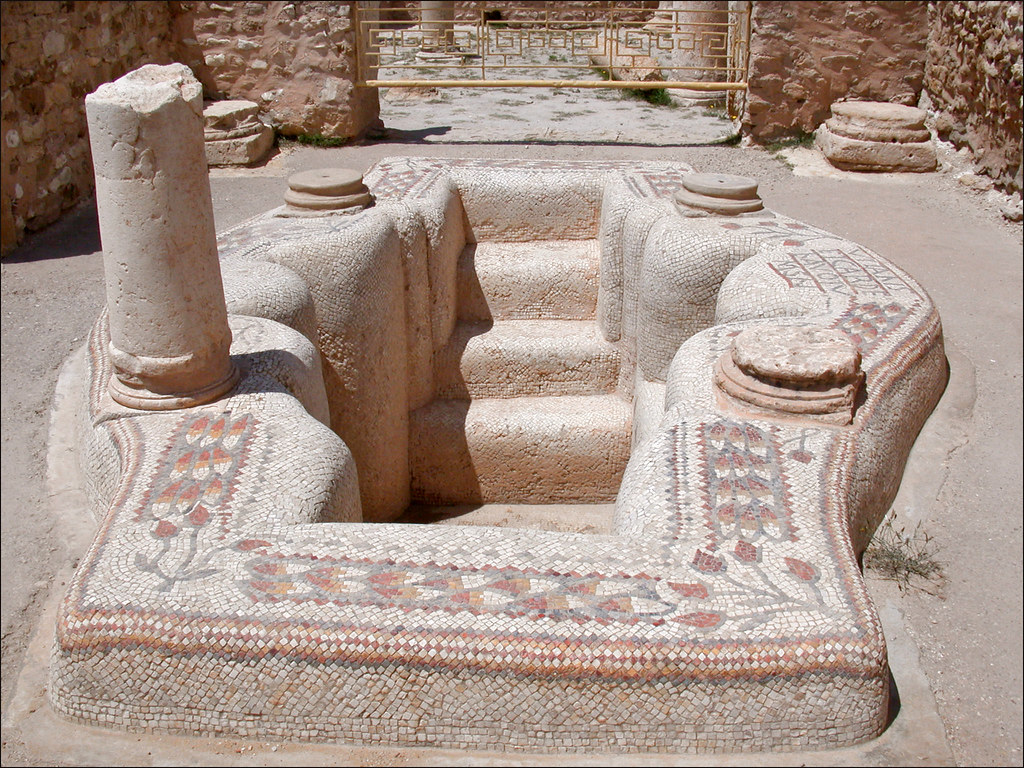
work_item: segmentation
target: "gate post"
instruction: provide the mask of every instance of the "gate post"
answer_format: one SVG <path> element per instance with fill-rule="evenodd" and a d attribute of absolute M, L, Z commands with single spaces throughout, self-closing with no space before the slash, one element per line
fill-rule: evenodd
<path fill-rule="evenodd" d="M 669 58 L 668 68 L 676 70 L 668 79 L 690 81 L 723 82 L 734 78 L 727 77 L 731 36 L 729 5 L 728 0 L 661 0 L 654 18 L 649 25 L 668 32 L 673 38 L 674 46 Z M 722 100 L 723 92 L 680 91 L 681 96 L 707 101 Z M 689 38 L 693 39 L 693 49 L 674 47 Z"/>

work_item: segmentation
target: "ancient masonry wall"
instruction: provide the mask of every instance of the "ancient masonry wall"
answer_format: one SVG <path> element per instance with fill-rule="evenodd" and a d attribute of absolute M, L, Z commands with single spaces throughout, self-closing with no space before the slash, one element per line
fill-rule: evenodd
<path fill-rule="evenodd" d="M 3 78 L 2 247 L 4 254 L 16 246 L 25 232 L 41 229 L 92 192 L 93 177 L 85 124 L 84 95 L 142 64 L 180 62 L 189 65 L 202 83 L 207 99 L 249 99 L 261 105 L 277 132 L 286 135 L 315 134 L 352 139 L 374 124 L 380 109 L 375 90 L 354 88 L 355 46 L 351 2 L 302 2 L 3 2 Z"/>
<path fill-rule="evenodd" d="M 931 100 L 931 108 L 937 113 L 935 127 L 939 136 L 959 146 L 969 147 L 979 168 L 1007 191 L 1022 191 L 1022 9 L 1019 2 L 944 2 L 930 4 L 928 51 L 925 73 L 925 87 Z"/>
<path fill-rule="evenodd" d="M 500 13 L 500 21 L 517 21 L 534 20 L 542 18 L 580 20 L 581 13 L 600 12 L 613 7 L 617 9 L 620 19 L 629 20 L 647 21 L 659 6 L 658 0 L 636 0 L 632 2 L 618 2 L 614 0 L 582 0 L 569 4 L 555 0 L 490 0 L 484 4 L 477 0 L 457 0 L 455 4 L 456 20 L 479 19 L 480 7 L 484 6 L 487 11 Z M 383 0 L 380 4 L 383 17 L 397 21 L 412 17 L 405 9 L 419 6 L 418 0 Z"/>
<path fill-rule="evenodd" d="M 16 2 L 8 0 L 2 6 L 2 74 L 0 78 L 3 144 L 0 216 L 3 253 L 14 247 L 25 232 L 46 227 L 93 190 L 93 174 L 87 134 L 84 97 L 103 83 L 110 81 L 143 64 L 171 62 L 173 45 L 170 29 L 170 9 L 167 3 L 93 2 Z"/>
<path fill-rule="evenodd" d="M 752 6 L 749 95 L 743 121 L 743 133 L 762 143 L 814 130 L 829 117 L 832 102 L 845 98 L 885 101 L 917 106 L 924 78 L 927 38 L 927 2 L 788 2 L 776 0 L 757 0 Z"/>
<path fill-rule="evenodd" d="M 339 138 L 352 138 L 361 134 L 378 120 L 379 104 L 375 89 L 358 89 L 354 86 L 356 45 L 353 22 L 353 2 L 308 1 L 304 2 L 184 2 L 177 5 L 176 30 L 184 48 L 182 61 L 192 67 L 209 97 L 252 100 L 260 105 L 278 133 L 286 135 L 317 134 Z"/>
<path fill-rule="evenodd" d="M 191 66 L 210 98 L 248 99 L 259 103 L 279 133 L 353 138 L 374 125 L 379 109 L 376 91 L 353 87 L 355 46 L 351 2 L 30 2 L 10 0 L 2 4 L 2 91 L 3 149 L 0 212 L 0 245 L 4 254 L 17 245 L 25 233 L 48 225 L 92 191 L 92 171 L 85 131 L 84 94 L 142 64 L 178 61 Z M 743 132 L 760 143 L 812 131 L 828 117 L 830 103 L 844 97 L 917 104 L 924 89 L 932 99 L 939 136 L 971 149 L 981 169 L 1008 191 L 1021 190 L 1021 6 L 1014 2 L 790 2 L 758 0 L 752 4 L 750 93 L 743 119 Z M 404 2 L 382 2 L 383 14 L 401 14 Z M 635 13 L 650 14 L 654 2 L 643 2 Z M 459 12 L 465 16 L 471 3 L 459 2 Z"/>

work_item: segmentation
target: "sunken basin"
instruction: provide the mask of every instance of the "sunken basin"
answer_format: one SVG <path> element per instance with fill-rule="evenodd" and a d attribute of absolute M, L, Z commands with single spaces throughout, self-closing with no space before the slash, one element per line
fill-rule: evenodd
<path fill-rule="evenodd" d="M 728 216 L 684 201 L 714 192 L 682 165 L 398 158 L 381 161 L 361 180 L 335 171 L 293 183 L 289 203 L 219 235 L 217 243 L 231 343 L 229 365 L 213 377 L 231 389 L 203 402 L 139 408 L 117 401 L 117 306 L 100 318 L 90 337 L 79 441 L 99 528 L 63 603 L 52 661 L 50 695 L 54 709 L 75 721 L 129 729 L 444 748 L 715 752 L 843 747 L 876 737 L 888 722 L 889 677 L 884 639 L 859 571 L 859 557 L 895 495 L 908 451 L 945 385 L 941 324 L 930 299 L 910 275 L 856 244 L 751 204 Z M 610 534 L 398 523 L 411 504 L 574 504 L 613 502 L 615 513 Z M 348 200 L 340 207 L 301 204 L 310 195 Z"/>

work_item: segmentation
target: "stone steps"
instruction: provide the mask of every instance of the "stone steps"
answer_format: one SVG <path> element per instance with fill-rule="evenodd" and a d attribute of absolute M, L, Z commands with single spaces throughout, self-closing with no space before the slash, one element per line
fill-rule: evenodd
<path fill-rule="evenodd" d="M 553 397 L 523 397 L 508 399 L 439 399 L 413 412 L 410 417 L 410 462 L 413 500 L 430 504 L 499 503 L 604 503 L 614 500 L 630 453 L 631 407 L 617 395 L 563 396 Z"/>
<path fill-rule="evenodd" d="M 467 322 L 490 320 L 535 319 L 541 318 L 575 320 L 594 318 L 596 311 L 599 275 L 599 248 L 597 240 L 563 240 L 524 242 L 482 242 L 468 244 L 460 257 L 457 274 L 459 303 L 458 319 Z"/>
<path fill-rule="evenodd" d="M 410 458 L 413 502 L 437 505 L 485 503 L 551 504 L 564 503 L 606 503 L 614 500 L 630 452 L 631 408 L 615 394 L 621 364 L 618 349 L 604 340 L 595 322 L 600 260 L 597 240 L 557 240 L 522 242 L 479 242 L 466 245 L 458 264 L 458 322 L 446 345 L 434 354 L 434 401 L 410 414 Z"/>
<path fill-rule="evenodd" d="M 435 357 L 434 375 L 436 396 L 445 399 L 475 397 L 508 398 L 524 396 L 556 396 L 612 393 L 616 388 L 619 368 L 619 353 L 615 347 L 603 339 L 594 320 L 514 320 L 493 323 L 459 323 L 448 343 Z"/>

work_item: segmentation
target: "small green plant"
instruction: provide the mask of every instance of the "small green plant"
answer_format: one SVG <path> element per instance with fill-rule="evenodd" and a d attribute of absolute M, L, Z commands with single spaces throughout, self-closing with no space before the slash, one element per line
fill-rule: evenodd
<path fill-rule="evenodd" d="M 765 145 L 765 149 L 771 153 L 776 154 L 782 150 L 797 147 L 804 147 L 808 148 L 812 146 L 814 142 L 814 133 L 810 133 L 800 130 L 794 135 Z"/>
<path fill-rule="evenodd" d="M 655 106 L 674 106 L 674 103 L 668 90 L 664 88 L 652 88 L 648 89 L 624 89 L 623 93 L 628 97 L 641 100 Z M 592 70 L 598 74 L 602 80 L 608 81 L 612 79 L 611 73 L 607 68 L 592 67 Z"/>
<path fill-rule="evenodd" d="M 864 566 L 885 579 L 896 581 L 900 590 L 904 591 L 912 585 L 912 580 L 934 581 L 942 576 L 942 566 L 936 558 L 937 547 L 928 533 L 922 533 L 920 521 L 909 535 L 904 525 L 897 527 L 894 517 L 890 516 L 876 532 L 864 555 Z"/>
<path fill-rule="evenodd" d="M 348 139 L 333 137 L 328 137 L 321 134 L 300 134 L 294 138 L 298 143 L 312 146 L 329 148 L 342 146 L 348 143 Z"/>
<path fill-rule="evenodd" d="M 711 142 L 712 145 L 727 146 L 735 146 L 739 145 L 742 139 L 742 136 L 739 130 L 736 131 L 721 139 L 718 139 Z"/>
<path fill-rule="evenodd" d="M 645 101 L 650 104 L 656 106 L 672 106 L 673 104 L 671 97 L 668 90 L 664 88 L 653 88 L 649 89 L 627 89 L 626 92 L 629 96 Z"/>

